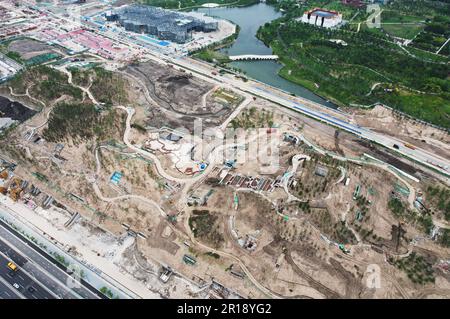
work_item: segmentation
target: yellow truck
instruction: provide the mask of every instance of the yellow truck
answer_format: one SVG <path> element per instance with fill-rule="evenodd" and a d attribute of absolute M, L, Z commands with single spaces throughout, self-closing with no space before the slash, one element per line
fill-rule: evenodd
<path fill-rule="evenodd" d="M 7 266 L 9 266 L 7 267 L 14 271 L 17 271 L 18 268 L 17 265 L 16 265 L 12 262 L 8 262 Z"/>

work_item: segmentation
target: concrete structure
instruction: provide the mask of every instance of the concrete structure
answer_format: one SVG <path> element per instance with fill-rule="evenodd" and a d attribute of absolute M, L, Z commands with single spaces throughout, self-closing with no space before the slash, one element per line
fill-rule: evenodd
<path fill-rule="evenodd" d="M 320 165 L 317 165 L 315 169 L 315 175 L 321 176 L 322 177 L 326 177 L 328 174 L 328 168 L 325 167 Z"/>
<path fill-rule="evenodd" d="M 161 9 L 156 7 L 140 5 L 131 5 L 112 11 L 107 12 L 105 16 L 108 21 L 116 21 L 128 31 L 147 34 L 154 36 L 162 40 L 167 40 L 178 43 L 186 43 L 192 39 L 192 32 L 212 32 L 218 29 L 218 22 L 208 22 L 191 16 L 187 14 Z"/>
<path fill-rule="evenodd" d="M 19 71 L 22 69 L 22 66 L 6 56 L 0 53 L 0 83 L 2 83 L 6 81 L 12 77 Z"/>
<path fill-rule="evenodd" d="M 177 142 L 181 140 L 182 138 L 182 136 L 180 136 L 171 132 L 163 132 L 159 134 L 160 138 L 166 140 L 174 142 Z"/>
<path fill-rule="evenodd" d="M 310 24 L 326 28 L 335 28 L 339 26 L 342 22 L 342 16 L 339 12 L 318 8 L 313 9 L 305 12 L 301 18 L 301 22 Z"/>

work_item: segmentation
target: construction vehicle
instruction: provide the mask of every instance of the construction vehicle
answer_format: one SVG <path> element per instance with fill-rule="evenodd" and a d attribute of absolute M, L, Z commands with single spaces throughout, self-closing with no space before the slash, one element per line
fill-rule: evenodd
<path fill-rule="evenodd" d="M 6 180 L 7 179 L 9 175 L 7 170 L 6 169 L 4 170 L 0 173 L 0 179 Z"/>
<path fill-rule="evenodd" d="M 353 199 L 355 200 L 359 197 L 361 189 L 361 186 L 358 184 L 355 189 L 354 193 L 353 194 Z"/>
<path fill-rule="evenodd" d="M 9 266 L 7 267 L 13 271 L 17 271 L 18 269 L 17 265 L 16 265 L 12 262 L 8 262 L 7 266 Z"/>
<path fill-rule="evenodd" d="M 350 252 L 351 251 L 347 249 L 343 244 L 339 244 L 338 247 L 344 254 L 349 254 Z"/>
<path fill-rule="evenodd" d="M 23 190 L 19 188 L 15 188 L 11 190 L 10 191 L 10 197 L 13 201 L 17 202 L 20 197 L 20 195 L 22 191 Z"/>
<path fill-rule="evenodd" d="M 416 148 L 415 146 L 408 143 L 405 143 L 404 146 L 413 150 L 417 149 Z"/>
<path fill-rule="evenodd" d="M 22 188 L 20 186 L 22 182 L 19 178 L 14 178 L 10 186 L 10 191 L 9 189 L 10 194 L 10 198 L 14 201 L 16 201 L 19 199 L 22 192 Z"/>

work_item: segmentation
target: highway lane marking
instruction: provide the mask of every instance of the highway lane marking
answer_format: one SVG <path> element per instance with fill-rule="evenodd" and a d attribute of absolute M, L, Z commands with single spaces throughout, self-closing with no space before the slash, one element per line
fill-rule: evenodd
<path fill-rule="evenodd" d="M 19 254 L 23 256 L 22 251 L 20 248 L 14 245 L 5 238 L 6 237 L 10 238 L 13 241 L 17 241 L 22 244 L 26 244 L 30 250 L 32 255 L 38 256 L 43 262 L 46 265 L 44 266 L 39 265 L 39 261 L 36 261 L 37 258 L 32 258 L 28 256 L 29 255 L 24 256 L 30 264 L 36 267 L 38 271 L 40 271 L 45 275 L 43 276 L 51 279 L 55 282 L 57 287 L 61 287 L 68 293 L 80 299 L 84 299 L 78 293 L 66 286 L 64 281 L 55 277 L 52 273 L 56 268 L 60 274 L 64 275 L 66 280 L 71 276 L 55 265 L 52 264 L 48 259 L 43 256 L 37 251 L 30 246 L 28 242 L 23 242 L 21 238 L 19 238 L 13 234 L 6 228 L 0 224 L 0 232 L 2 233 L 0 238 L 7 246 L 11 247 L 15 247 L 19 250 Z M 86 287 L 82 286 L 83 291 L 88 295 L 92 297 L 98 298 L 98 296 L 93 293 L 89 290 Z M 3 236 L 5 232 L 7 236 Z M 45 268 L 47 271 L 46 273 Z"/>
<path fill-rule="evenodd" d="M 11 284 L 6 281 L 1 275 L 0 278 L 0 282 L 11 292 L 17 296 L 22 299 L 26 299 L 26 297 L 20 292 L 16 290 L 13 290 Z"/>
<path fill-rule="evenodd" d="M 6 236 L 2 236 L 1 240 L 7 244 L 7 245 L 14 246 L 7 240 L 4 238 L 7 236 L 22 245 L 28 244 L 27 245 L 33 255 L 38 256 L 48 265 L 51 265 L 61 273 L 70 278 L 70 275 L 58 267 L 53 265 L 51 261 L 50 261 L 42 255 L 39 252 L 29 245 L 25 238 L 18 236 L 5 226 L 4 222 L 0 222 L 0 231 L 2 234 L 6 233 Z M 93 298 L 100 299 L 100 297 L 93 292 L 88 289 L 87 287 L 82 285 L 81 287 L 88 297 L 85 298 Z M 30 262 L 32 264 L 42 271 L 47 275 L 47 277 L 51 278 L 58 282 L 63 282 L 60 280 L 54 278 L 50 271 L 49 273 L 45 273 L 42 268 L 38 265 L 34 263 Z M 72 290 L 68 290 L 70 289 L 64 285 L 59 285 L 62 287 L 68 292 L 71 292 L 76 295 L 79 299 L 84 299 L 78 293 Z M 6 211 L 11 209 L 5 206 L 4 207 Z"/>
<path fill-rule="evenodd" d="M 59 296 L 58 296 L 45 286 L 38 281 L 36 277 L 27 272 L 22 266 L 20 269 L 23 273 L 24 274 L 28 276 L 30 280 L 45 291 L 46 291 L 57 299 L 59 299 Z M 3 256 L 5 259 L 14 261 L 11 257 L 7 256 L 1 251 L 0 252 L 0 256 Z M 18 274 L 18 277 L 23 280 L 21 281 L 26 281 L 25 278 L 24 278 Z M 18 253 L 16 254 L 20 255 L 22 254 Z"/>

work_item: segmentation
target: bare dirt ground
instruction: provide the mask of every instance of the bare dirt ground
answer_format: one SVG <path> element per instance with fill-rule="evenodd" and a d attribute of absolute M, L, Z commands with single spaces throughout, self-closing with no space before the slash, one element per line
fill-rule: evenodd
<path fill-rule="evenodd" d="M 136 65 L 130 65 L 124 70 L 135 79 L 135 82 L 141 92 L 139 102 L 145 105 L 150 105 L 150 112 L 152 117 L 148 119 L 148 125 L 155 127 L 159 127 L 163 125 L 169 126 L 173 128 L 181 127 L 185 127 L 189 130 L 193 131 L 193 123 L 195 119 L 202 118 L 206 127 L 219 125 L 230 114 L 237 103 L 231 103 L 223 98 L 223 94 L 218 94 L 212 85 L 203 81 L 193 77 L 189 73 L 181 72 L 167 66 L 158 65 L 152 62 L 147 62 Z M 156 111 L 154 107 L 155 104 L 159 106 Z"/>
<path fill-rule="evenodd" d="M 315 162 L 299 169 L 295 177 L 309 189 L 313 189 L 318 182 L 320 187 L 314 192 L 309 193 L 309 205 L 289 204 L 297 213 L 287 220 L 276 214 L 276 208 L 260 194 L 237 192 L 240 206 L 235 212 L 233 202 L 234 187 L 209 184 L 220 196 L 212 196 L 208 201 L 207 207 L 211 209 L 225 208 L 226 240 L 223 249 L 239 256 L 253 271 L 253 275 L 261 282 L 266 283 L 273 291 L 286 297 L 307 298 L 388 298 L 410 297 L 413 291 L 424 289 L 412 283 L 402 271 L 387 263 L 378 249 L 399 256 L 410 251 L 409 240 L 423 238 L 423 233 L 410 223 L 402 224 L 403 236 L 397 237 L 399 222 L 387 206 L 392 191 L 396 191 L 396 185 L 405 188 L 404 184 L 389 173 L 377 168 L 344 163 L 333 163 L 321 156 L 316 157 Z M 335 130 L 294 114 L 275 112 L 273 119 L 276 130 L 287 130 L 300 133 L 321 147 L 341 155 L 358 158 L 364 153 L 373 153 L 377 151 L 373 146 L 361 144 L 351 135 L 340 132 L 336 142 Z M 314 157 L 314 153 L 303 146 L 295 146 L 282 142 L 280 150 L 279 173 L 283 173 L 289 166 L 293 154 L 304 153 Z M 381 268 L 381 289 L 368 289 L 366 282 L 370 276 L 366 269 L 372 262 Z M 258 175 L 260 167 L 256 161 L 237 164 L 234 173 Z M 239 245 L 233 231 L 241 238 L 251 235 L 257 238 L 258 246 L 254 251 L 247 251 Z M 449 282 L 443 283 L 443 275 L 438 273 L 435 284 L 427 284 L 423 291 L 441 293 Z M 342 183 L 336 184 L 340 174 L 335 165 L 343 166 L 351 182 L 346 186 Z M 329 175 L 325 178 L 314 175 L 314 170 L 317 164 L 329 167 Z M 362 204 L 352 198 L 357 184 L 361 187 L 360 194 L 370 203 Z M 277 190 L 271 194 L 263 194 L 268 198 L 275 200 L 286 195 Z M 348 241 L 349 255 L 344 254 L 337 246 L 340 239 L 342 244 Z M 416 172 L 415 168 L 399 161 L 398 165 L 406 171 Z M 434 244 L 436 254 L 447 250 Z M 252 104 L 260 110 L 265 104 L 259 101 Z M 416 188 L 420 188 L 420 184 L 409 181 Z M 358 215 L 358 210 L 364 210 L 364 217 Z M 328 243 L 321 236 L 338 243 Z M 407 201 L 406 195 L 400 195 L 401 200 Z M 324 191 L 321 185 L 327 185 Z"/>
<path fill-rule="evenodd" d="M 395 161 L 390 154 L 360 142 L 354 137 L 292 112 L 278 109 L 272 104 L 258 99 L 250 104 L 230 127 L 237 123 L 247 129 L 258 127 L 273 129 L 273 141 L 280 149 L 280 159 L 272 173 L 264 173 L 263 164 L 253 159 L 238 164 L 231 173 L 256 176 L 261 175 L 274 179 L 289 171 L 293 155 L 303 154 L 309 157 L 292 176 L 296 183 L 288 187 L 289 194 L 280 186 L 272 192 L 243 190 L 217 184 L 217 176 L 212 176 L 194 190 L 213 191 L 204 206 L 175 209 L 181 193 L 176 185 L 170 185 L 157 174 L 152 163 L 130 151 L 122 142 L 124 127 L 124 111 L 117 115 L 117 128 L 99 151 L 100 167 L 97 171 L 96 150 L 100 143 L 95 140 L 76 142 L 68 140 L 55 160 L 56 144 L 34 139 L 27 141 L 23 138 L 31 128 L 36 127 L 37 136 L 41 136 L 50 107 L 25 122 L 12 134 L 6 147 L 19 163 L 17 173 L 57 199 L 58 203 L 78 212 L 88 221 L 119 237 L 126 232 L 124 225 L 142 236 L 136 239 L 137 244 L 127 248 L 119 262 L 122 267 L 144 282 L 161 296 L 176 296 L 205 297 L 199 292 L 183 286 L 188 282 L 200 286 L 215 280 L 235 290 L 244 297 L 267 297 L 255 283 L 265 287 L 275 295 L 291 298 L 392 298 L 399 297 L 445 295 L 449 285 L 448 276 L 437 264 L 448 255 L 448 248 L 442 248 L 412 222 L 400 222 L 387 206 L 395 187 L 406 187 L 398 178 L 382 169 L 343 162 L 319 154 L 305 144 L 283 141 L 283 132 L 299 135 L 321 148 L 346 157 L 359 158 L 363 153 L 375 154 L 409 172 L 422 174 L 431 183 L 434 178 L 413 165 Z M 129 94 L 136 113 L 132 123 L 140 125 L 132 130 L 130 138 L 136 145 L 144 143 L 150 136 L 144 129 L 150 127 L 192 125 L 193 118 L 201 116 L 211 118 L 211 125 L 219 125 L 239 102 L 240 97 L 212 87 L 170 68 L 146 64 L 126 70 L 140 81 L 131 78 Z M 413 250 L 431 262 L 435 276 L 435 283 L 415 284 L 394 262 L 406 258 Z M 165 287 L 154 288 L 155 273 L 161 265 L 171 266 L 178 274 L 174 280 L 182 288 Z M 367 287 L 368 267 L 375 263 L 381 270 L 381 289 Z M 168 172 L 176 172 L 171 155 L 158 150 L 157 155 Z M 189 223 L 189 217 L 195 216 L 196 211 L 205 211 L 212 216 Z M 115 184 L 110 181 L 113 173 L 122 173 L 120 182 Z M 187 255 L 196 259 L 195 265 L 191 265 L 182 260 Z M 350 180 L 346 187 L 341 178 L 342 168 Z M 92 181 L 96 181 L 103 200 L 94 191 Z M 326 169 L 326 176 L 318 176 L 317 167 Z M 407 205 L 407 196 L 397 194 L 401 202 Z M 353 195 L 358 184 L 361 188 L 358 197 Z M 424 184 L 411 182 L 413 188 L 420 188 Z M 36 171 L 46 178 L 38 180 Z M 160 207 L 169 215 L 161 214 Z M 220 172 L 223 163 L 217 163 Z"/>
<path fill-rule="evenodd" d="M 8 50 L 19 53 L 22 59 L 27 60 L 36 56 L 48 53 L 52 53 L 56 52 L 52 46 L 36 41 L 29 39 L 23 39 L 19 40 L 13 41 L 8 45 Z"/>
<path fill-rule="evenodd" d="M 293 132 L 298 131 L 308 140 L 314 144 L 324 149 L 349 158 L 359 158 L 362 154 L 367 154 L 392 165 L 401 170 L 422 180 L 429 178 L 435 179 L 436 173 L 420 165 L 397 156 L 389 151 L 357 138 L 353 135 L 343 131 L 338 130 L 319 122 L 306 117 L 298 113 L 287 110 L 279 107 L 274 117 L 275 125 L 283 123 L 283 127 L 288 128 Z M 399 131 L 397 126 L 403 128 L 404 135 L 398 137 L 416 145 L 440 154 L 445 157 L 450 157 L 449 151 L 450 137 L 446 133 L 428 126 L 420 125 L 416 126 L 411 121 L 406 124 L 388 117 L 384 123 L 390 127 L 383 133 L 394 132 Z M 273 107 L 270 102 L 257 100 L 257 104 L 263 107 Z M 357 124 L 370 126 L 377 122 L 377 119 L 367 120 L 366 124 L 359 123 Z M 361 120 L 366 120 L 366 111 L 361 111 Z M 424 134 L 425 139 L 430 142 L 425 143 L 421 141 L 420 134 Z M 383 114 L 391 112 L 381 107 Z M 417 137 L 413 140 L 407 137 L 412 135 Z M 446 147 L 441 147 L 443 143 Z"/>
<path fill-rule="evenodd" d="M 381 106 L 376 106 L 370 110 L 352 109 L 352 114 L 355 121 L 360 125 L 388 135 L 394 136 L 437 154 L 438 154 L 445 158 L 450 158 L 450 135 L 443 131 L 427 125 L 421 124 L 412 120 L 407 120 L 388 109 Z"/>

